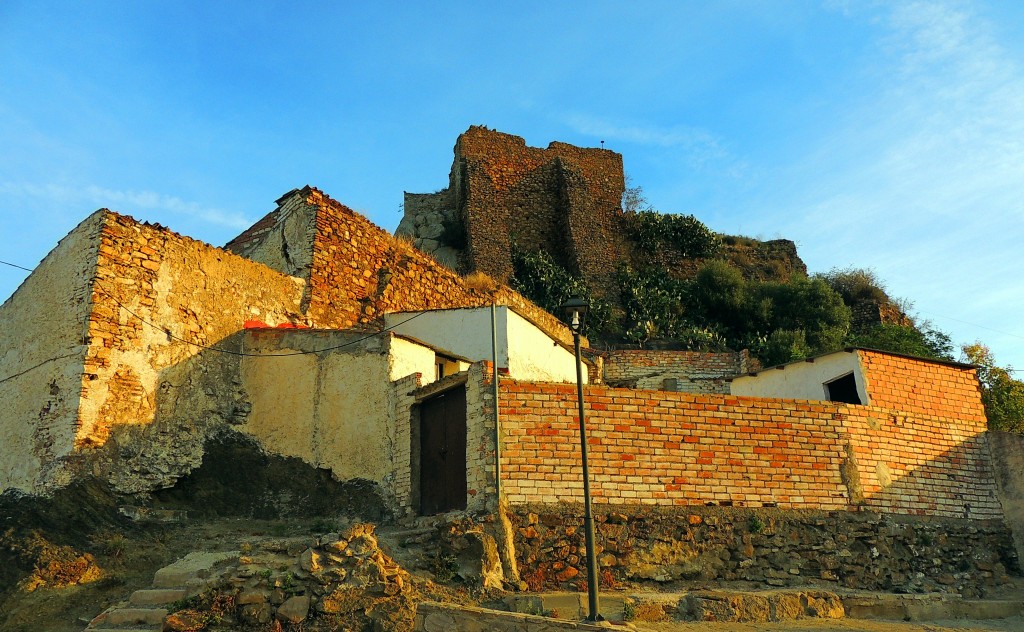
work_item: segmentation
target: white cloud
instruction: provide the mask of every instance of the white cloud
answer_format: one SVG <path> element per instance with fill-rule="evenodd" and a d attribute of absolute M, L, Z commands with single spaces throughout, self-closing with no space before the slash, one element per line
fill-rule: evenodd
<path fill-rule="evenodd" d="M 88 206 L 96 208 L 105 207 L 129 214 L 145 211 L 161 211 L 191 217 L 207 223 L 238 229 L 244 229 L 250 226 L 254 221 L 240 213 L 207 207 L 171 195 L 150 191 L 117 190 L 91 185 L 79 187 L 52 183 L 2 182 L 0 186 L 0 194 L 26 198 L 43 198 L 63 205 Z"/>
<path fill-rule="evenodd" d="M 730 159 L 729 153 L 716 136 L 704 129 L 683 125 L 676 125 L 666 128 L 662 127 L 614 122 L 602 118 L 580 114 L 568 116 L 567 124 L 578 133 L 609 141 L 618 141 L 631 144 L 683 150 L 686 160 L 693 166 L 699 167 L 713 161 L 720 161 Z"/>

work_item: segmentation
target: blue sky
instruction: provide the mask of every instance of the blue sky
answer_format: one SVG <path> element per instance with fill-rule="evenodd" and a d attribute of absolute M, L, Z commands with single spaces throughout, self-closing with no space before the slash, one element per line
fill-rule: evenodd
<path fill-rule="evenodd" d="M 620 151 L 632 179 L 660 211 L 692 213 L 719 232 L 795 240 L 811 272 L 854 266 L 874 269 L 893 295 L 913 300 L 917 313 L 962 342 L 982 339 L 1002 363 L 1024 368 L 1024 247 L 1024 2 L 587 2 L 445 3 L 161 2 L 86 3 L 4 0 L 0 10 L 0 259 L 31 268 L 75 225 L 96 208 L 108 207 L 220 246 L 270 209 L 281 194 L 309 183 L 393 231 L 404 191 L 425 192 L 445 187 L 455 138 L 473 123 L 523 136 L 533 146 L 557 140 Z M 28 273 L 0 265 L 0 300 L 9 296 Z"/>

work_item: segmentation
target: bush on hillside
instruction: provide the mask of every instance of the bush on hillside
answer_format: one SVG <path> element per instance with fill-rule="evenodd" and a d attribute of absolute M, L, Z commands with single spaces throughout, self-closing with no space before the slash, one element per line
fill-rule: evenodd
<path fill-rule="evenodd" d="M 885 290 L 884 283 L 879 279 L 874 271 L 868 269 L 848 267 L 850 268 L 834 268 L 824 273 L 818 274 L 813 277 L 822 280 L 841 296 L 844 302 L 850 306 L 863 302 L 888 303 L 890 299 Z"/>

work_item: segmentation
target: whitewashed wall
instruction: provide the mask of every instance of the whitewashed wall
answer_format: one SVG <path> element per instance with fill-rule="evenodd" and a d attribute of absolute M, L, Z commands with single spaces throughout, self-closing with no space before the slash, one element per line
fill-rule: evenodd
<path fill-rule="evenodd" d="M 858 393 L 862 403 L 867 404 L 868 400 L 863 372 L 856 352 L 842 351 L 816 358 L 812 361 L 804 361 L 763 370 L 752 376 L 742 376 L 733 379 L 730 388 L 733 395 L 767 398 L 801 399 L 819 401 L 828 401 L 828 396 L 823 384 L 853 372 Z"/>

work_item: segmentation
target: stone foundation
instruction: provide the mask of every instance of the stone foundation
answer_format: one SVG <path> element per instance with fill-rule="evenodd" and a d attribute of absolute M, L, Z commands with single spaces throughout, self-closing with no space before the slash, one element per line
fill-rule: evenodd
<path fill-rule="evenodd" d="M 1009 529 L 1001 522 L 885 515 L 866 512 L 829 512 L 709 507 L 676 509 L 645 507 L 596 507 L 595 514 L 599 571 L 603 589 L 628 581 L 675 587 L 697 587 L 712 582 L 728 582 L 755 588 L 784 587 L 817 587 L 917 593 L 932 592 L 957 592 L 967 597 L 982 596 L 1021 572 Z M 511 508 L 520 573 L 530 590 L 584 590 L 586 574 L 582 507 L 569 505 L 526 505 Z"/>

